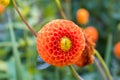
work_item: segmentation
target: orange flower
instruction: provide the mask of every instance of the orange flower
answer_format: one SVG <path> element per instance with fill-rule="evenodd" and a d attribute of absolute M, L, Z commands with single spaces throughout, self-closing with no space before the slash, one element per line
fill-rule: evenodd
<path fill-rule="evenodd" d="M 117 58 L 120 59 L 120 43 L 119 41 L 116 45 L 115 43 L 114 49 L 114 53 Z"/>
<path fill-rule="evenodd" d="M 84 33 L 85 33 L 87 38 L 88 38 L 89 41 L 94 43 L 97 42 L 98 38 L 98 31 L 96 30 L 97 29 L 92 26 L 90 26 L 84 29 Z"/>
<path fill-rule="evenodd" d="M 4 8 L 6 8 L 2 5 L 0 5 L 0 13 L 1 15 L 4 11 Z"/>
<path fill-rule="evenodd" d="M 88 41 L 86 35 L 85 37 L 86 41 L 86 45 L 84 50 L 80 57 L 79 58 L 74 64 L 79 67 L 83 67 L 87 65 L 92 64 L 94 61 L 94 45 L 90 42 Z"/>
<path fill-rule="evenodd" d="M 79 24 L 87 24 L 89 20 L 89 12 L 85 9 L 82 8 L 78 10 L 76 14 L 76 18 Z"/>
<path fill-rule="evenodd" d="M 78 59 L 85 47 L 85 42 L 84 35 L 81 28 L 80 28 L 71 21 L 67 20 L 57 19 L 58 20 L 54 20 L 45 25 L 38 33 L 37 38 L 37 49 L 39 54 L 44 61 L 52 65 L 57 66 L 64 66 L 69 65 L 77 61 Z"/>

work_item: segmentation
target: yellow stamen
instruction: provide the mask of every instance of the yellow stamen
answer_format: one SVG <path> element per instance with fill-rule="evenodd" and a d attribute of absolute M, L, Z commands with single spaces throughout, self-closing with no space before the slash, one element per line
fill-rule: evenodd
<path fill-rule="evenodd" d="M 68 37 L 64 36 L 65 37 L 61 38 L 60 44 L 61 50 L 65 51 L 69 51 L 70 47 L 71 49 L 72 43 L 71 41 Z"/>

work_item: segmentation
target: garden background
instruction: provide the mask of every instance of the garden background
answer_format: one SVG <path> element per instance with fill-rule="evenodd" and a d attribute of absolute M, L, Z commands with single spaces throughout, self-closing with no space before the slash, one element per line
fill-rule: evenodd
<path fill-rule="evenodd" d="M 40 58 L 36 49 L 36 39 L 30 32 L 26 26 L 22 21 L 18 14 L 13 6 L 12 1 L 5 9 L 4 13 L 0 14 L 0 80 L 76 80 L 68 68 L 69 67 L 58 67 L 52 66 L 46 63 Z M 114 46 L 120 39 L 120 0 L 60 0 L 63 10 L 68 19 L 73 21 L 80 26 L 77 22 L 76 19 L 76 13 L 79 8 L 84 8 L 88 10 L 90 15 L 90 19 L 88 24 L 85 26 L 93 26 L 97 29 L 99 34 L 99 38 L 96 44 L 96 49 L 100 52 L 108 67 L 113 77 L 113 80 L 120 80 L 120 60 L 115 57 L 113 52 Z M 20 11 L 27 21 L 33 28 L 37 33 L 40 29 L 41 29 L 43 25 L 52 20 L 60 18 L 62 19 L 60 12 L 56 3 L 55 0 L 16 0 L 18 6 Z M 86 80 L 102 80 L 101 76 L 95 64 L 94 64 L 81 68 L 79 68 L 75 66 L 75 68 L 80 75 Z"/>

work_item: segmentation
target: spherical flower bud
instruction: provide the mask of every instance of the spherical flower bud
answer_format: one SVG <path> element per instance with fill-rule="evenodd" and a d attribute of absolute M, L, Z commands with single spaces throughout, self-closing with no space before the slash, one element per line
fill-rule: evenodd
<path fill-rule="evenodd" d="M 98 33 L 97 29 L 92 26 L 90 26 L 84 29 L 84 34 L 85 32 L 86 36 L 88 39 L 89 40 L 94 43 L 97 42 L 98 38 Z"/>
<path fill-rule="evenodd" d="M 72 21 L 60 19 L 56 19 L 58 20 L 54 20 L 48 23 L 44 26 L 43 27 L 38 33 L 37 38 L 37 50 L 41 58 L 46 62 L 52 65 L 57 66 L 64 66 L 69 65 L 77 61 L 79 57 L 82 53 L 85 47 L 85 40 L 84 35 L 81 28 L 79 28 L 76 24 L 75 25 Z"/>
<path fill-rule="evenodd" d="M 120 59 L 120 42 L 119 42 L 115 44 L 114 49 L 114 53 L 117 58 Z"/>
<path fill-rule="evenodd" d="M 82 8 L 78 10 L 76 14 L 76 18 L 78 23 L 81 24 L 87 24 L 89 20 L 89 13 L 86 9 Z"/>

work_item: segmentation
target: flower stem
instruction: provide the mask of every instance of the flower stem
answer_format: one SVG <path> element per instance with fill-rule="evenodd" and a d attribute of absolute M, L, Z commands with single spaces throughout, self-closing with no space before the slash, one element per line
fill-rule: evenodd
<path fill-rule="evenodd" d="M 55 0 L 57 4 L 61 14 L 64 19 L 67 19 L 62 8 L 61 4 L 59 0 Z"/>
<path fill-rule="evenodd" d="M 85 80 L 83 78 L 78 75 L 78 74 L 72 66 L 73 65 L 70 65 L 68 66 L 71 71 L 73 74 L 77 79 L 78 80 Z"/>
<path fill-rule="evenodd" d="M 22 15 L 17 6 L 15 1 L 13 0 L 12 1 L 14 6 L 17 12 L 22 20 L 26 25 L 28 28 L 32 33 L 36 38 L 37 36 L 37 34 L 36 33 L 27 22 Z"/>
<path fill-rule="evenodd" d="M 94 59 L 95 64 L 97 67 L 102 77 L 102 80 L 106 80 L 106 75 L 105 77 L 103 69 L 96 58 L 95 56 L 95 61 Z"/>
<path fill-rule="evenodd" d="M 12 46 L 14 59 L 15 59 L 15 64 L 16 76 L 16 80 L 25 80 L 24 77 L 23 72 L 22 65 L 19 52 L 18 49 L 17 42 L 16 41 L 16 37 L 14 32 L 13 25 L 11 17 L 11 14 L 10 9 L 7 13 L 8 19 L 8 25 L 10 26 L 8 26 L 10 33 Z"/>
<path fill-rule="evenodd" d="M 101 64 L 102 65 L 105 72 L 109 80 L 112 80 L 112 77 L 104 61 L 100 54 L 97 50 L 94 50 L 95 53 Z"/>
<path fill-rule="evenodd" d="M 113 39 L 112 38 L 112 33 L 109 33 L 108 39 L 107 43 L 106 50 L 105 60 L 106 64 L 108 67 L 109 68 L 111 58 L 112 46 Z"/>

